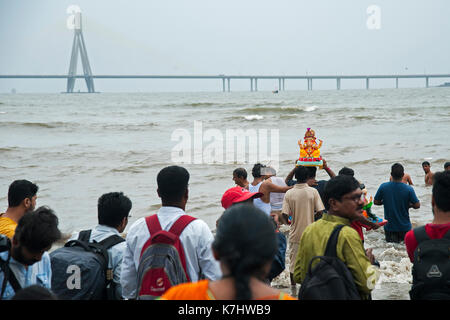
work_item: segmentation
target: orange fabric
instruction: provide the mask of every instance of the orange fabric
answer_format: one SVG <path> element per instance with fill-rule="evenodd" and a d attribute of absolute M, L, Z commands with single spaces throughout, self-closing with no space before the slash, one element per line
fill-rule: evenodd
<path fill-rule="evenodd" d="M 15 230 L 17 226 L 17 223 L 13 220 L 7 217 L 4 217 L 2 212 L 2 214 L 0 214 L 0 234 L 4 234 L 5 235 L 9 238 L 12 239 L 15 233 Z"/>
<path fill-rule="evenodd" d="M 172 287 L 165 293 L 160 297 L 160 300 L 215 300 L 215 297 L 209 289 L 209 280 L 202 280 L 192 283 L 185 283 Z M 276 296 L 272 296 L 264 297 L 257 300 L 298 300 L 288 295 L 281 292 Z"/>

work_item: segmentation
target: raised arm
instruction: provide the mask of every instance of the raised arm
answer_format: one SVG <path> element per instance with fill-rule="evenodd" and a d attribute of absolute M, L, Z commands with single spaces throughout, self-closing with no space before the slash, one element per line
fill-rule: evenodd
<path fill-rule="evenodd" d="M 330 177 L 331 178 L 335 177 L 336 175 L 332 170 L 332 169 L 328 167 L 326 160 L 323 157 L 322 161 L 323 159 L 323 168 L 327 173 Z"/>

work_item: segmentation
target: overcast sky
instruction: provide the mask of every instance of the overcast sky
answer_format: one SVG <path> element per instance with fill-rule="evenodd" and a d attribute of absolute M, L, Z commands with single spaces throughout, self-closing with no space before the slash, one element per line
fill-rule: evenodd
<path fill-rule="evenodd" d="M 254 74 L 258 75 L 339 74 L 450 73 L 450 0 L 308 0 L 229 0 L 225 1 L 209 0 L 134 0 L 122 1 L 100 0 L 0 0 L 0 74 L 68 74 L 73 33 L 66 25 L 69 15 L 66 11 L 69 5 L 78 5 L 82 12 L 84 37 L 93 74 Z M 221 80 L 191 81 L 157 80 L 95 80 L 95 88 L 100 91 L 221 91 Z M 65 80 L 0 80 L 0 92 L 10 92 L 13 87 L 19 92 L 58 92 L 66 90 Z M 367 8 L 374 4 L 380 9 L 378 21 L 375 14 L 367 14 Z M 245 90 L 249 87 L 248 81 L 236 81 L 233 88 Z M 260 83 L 260 88 L 274 88 L 278 81 Z M 77 80 L 76 88 L 87 89 L 82 81 Z M 364 87 L 363 83 L 352 82 L 355 87 Z M 299 89 L 307 86 L 305 81 L 298 84 Z M 412 80 L 411 85 L 424 82 Z M 432 80 L 439 84 L 442 80 Z"/>

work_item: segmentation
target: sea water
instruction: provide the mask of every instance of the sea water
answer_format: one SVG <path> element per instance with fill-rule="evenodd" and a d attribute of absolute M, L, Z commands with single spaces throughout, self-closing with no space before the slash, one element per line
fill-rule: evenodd
<path fill-rule="evenodd" d="M 277 163 L 277 176 L 285 177 L 299 156 L 298 140 L 302 139 L 307 128 L 315 130 L 317 138 L 323 140 L 321 153 L 336 174 L 343 165 L 354 169 L 356 178 L 365 184 L 369 194 L 373 196 L 380 184 L 389 180 L 390 166 L 399 161 L 412 178 L 415 191 L 422 205 L 419 210 L 410 209 L 410 216 L 414 227 L 432 221 L 431 200 L 431 188 L 425 186 L 421 162 L 429 160 L 433 172 L 443 170 L 443 164 L 450 159 L 449 137 L 450 133 L 450 88 L 407 88 L 401 89 L 347 90 L 257 92 L 50 94 L 0 94 L 0 211 L 6 210 L 8 185 L 15 179 L 27 179 L 39 184 L 38 205 L 48 205 L 58 214 L 61 231 L 68 234 L 97 224 L 97 199 L 105 192 L 122 191 L 133 201 L 128 227 L 140 217 L 157 212 L 161 202 L 156 193 L 156 175 L 163 167 L 174 164 L 182 165 L 190 171 L 188 213 L 204 220 L 214 231 L 216 220 L 223 211 L 220 201 L 224 190 L 233 186 L 232 173 L 236 167 L 247 168 L 251 182 L 251 156 L 229 161 L 225 145 L 223 159 L 215 155 L 213 162 L 195 158 L 195 149 L 202 140 L 200 153 L 217 141 L 205 134 L 213 132 L 224 137 L 229 130 L 253 130 L 259 134 L 267 132 L 267 156 L 258 160 L 264 163 Z M 381 265 L 379 283 L 372 295 L 374 299 L 407 299 L 411 283 L 411 266 L 403 244 L 385 243 L 383 228 L 376 230 L 365 232 L 365 248 L 372 248 Z M 180 164 L 173 151 L 180 145 L 181 137 L 177 132 L 181 132 L 191 139 L 192 155 L 190 162 Z M 289 279 L 286 271 L 272 283 L 281 288 L 289 288 Z M 383 217 L 383 207 L 373 206 L 373 213 Z M 328 175 L 322 170 L 318 170 L 317 179 L 328 179 Z M 200 136 L 196 130 L 200 125 L 202 130 Z"/>

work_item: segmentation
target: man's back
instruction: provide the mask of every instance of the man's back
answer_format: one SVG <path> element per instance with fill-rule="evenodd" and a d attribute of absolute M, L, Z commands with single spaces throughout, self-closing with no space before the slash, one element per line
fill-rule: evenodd
<path fill-rule="evenodd" d="M 207 278 L 214 281 L 222 276 L 218 262 L 212 256 L 211 246 L 213 239 L 212 233 L 206 223 L 198 218 L 188 225 L 180 235 L 180 239 L 183 246 L 186 257 L 186 266 L 189 277 L 192 282 L 198 281 L 200 276 L 200 272 Z M 144 245 L 150 237 L 145 218 L 141 218 L 133 224 L 127 234 L 127 245 L 124 256 L 122 266 L 121 283 L 124 297 L 130 299 L 135 298 L 137 287 L 137 273 L 141 252 Z M 158 213 L 158 218 L 163 230 L 169 230 L 175 221 L 185 213 L 182 209 L 171 207 L 162 207 Z"/>
<path fill-rule="evenodd" d="M 323 255 L 329 238 L 335 227 L 339 224 L 344 224 L 349 226 L 349 220 L 335 215 L 324 214 L 322 218 L 314 223 L 308 226 L 303 233 L 298 251 L 294 273 L 294 280 L 300 284 L 305 278 L 309 263 L 313 257 Z M 344 262 L 352 274 L 359 292 L 363 298 L 368 296 L 371 290 L 368 286 L 368 279 L 374 277 L 375 271 L 365 253 L 362 242 L 357 232 L 351 227 L 344 227 L 341 231 L 338 239 L 336 251 L 338 258 Z"/>
<path fill-rule="evenodd" d="M 384 218 L 389 221 L 385 226 L 385 230 L 390 231 L 407 231 L 411 229 L 411 224 L 409 216 L 409 208 L 410 204 L 418 203 L 419 201 L 412 187 L 401 182 L 392 181 L 384 183 L 380 186 L 374 198 L 376 205 L 378 201 L 382 201 L 384 208 Z"/>
<path fill-rule="evenodd" d="M 309 186 L 305 183 L 300 184 L 297 184 L 290 190 L 286 192 L 283 203 L 282 212 L 287 214 L 291 214 L 292 216 L 291 228 L 289 240 L 291 242 L 298 243 L 302 234 L 304 229 L 310 224 L 314 222 L 314 212 L 325 210 L 317 190 Z"/>

